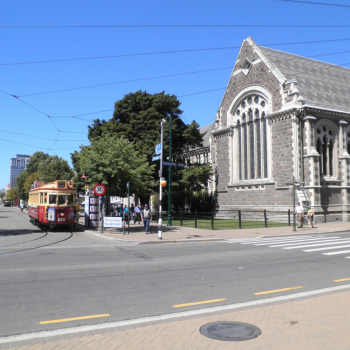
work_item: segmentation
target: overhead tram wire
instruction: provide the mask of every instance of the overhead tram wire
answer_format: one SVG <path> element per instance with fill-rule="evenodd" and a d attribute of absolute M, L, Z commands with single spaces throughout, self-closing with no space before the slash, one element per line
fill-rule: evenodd
<path fill-rule="evenodd" d="M 345 64 L 337 65 L 329 64 L 328 66 L 317 69 L 300 72 L 298 73 L 305 73 L 316 72 L 325 69 L 331 69 L 343 66 L 350 65 L 350 62 Z M 178 97 L 183 97 L 195 95 L 222 90 L 227 89 L 227 87 L 223 87 L 223 88 L 208 90 L 200 92 L 183 95 L 177 96 Z M 106 110 L 94 112 L 86 113 L 87 114 L 82 114 L 79 116 L 95 114 L 109 111 L 113 111 L 116 109 L 109 109 L 111 110 Z M 59 132 L 70 133 L 82 133 L 86 135 L 86 133 L 82 132 L 76 132 L 59 130 L 57 129 Z M 1 92 L 7 95 L 12 96 L 14 96 L 2 90 L 0 90 L 0 92 Z M 275 64 L 283 60 L 277 60 L 272 62 Z M 275 79 L 274 77 L 266 80 L 264 81 Z M 31 107 L 33 108 L 38 111 L 40 111 L 39 110 L 32 106 Z M 130 106 L 140 105 L 140 103 L 136 104 Z M 53 117 L 51 115 L 50 119 L 55 117 Z M 71 116 L 67 117 L 68 118 L 72 118 Z M 42 113 L 41 110 L 40 113 Z M 59 117 L 62 118 L 64 117 Z M 8 141 L 11 142 L 13 141 Z"/>
<path fill-rule="evenodd" d="M 17 135 L 29 137 L 37 139 L 39 139 L 51 141 L 56 141 L 53 139 L 45 138 L 37 136 L 30 135 L 26 134 L 19 133 L 17 132 L 13 132 L 0 129 L 0 132 L 15 134 Z M 55 140 L 58 142 L 76 142 L 85 141 L 87 140 Z"/>
<path fill-rule="evenodd" d="M 182 53 L 193 52 L 222 50 L 235 49 L 241 48 L 241 45 L 239 46 L 220 47 L 214 48 L 209 48 L 191 49 L 179 50 L 163 51 L 144 53 L 121 54 L 117 55 L 97 56 L 78 58 L 58 59 L 52 60 L 32 61 L 26 62 L 4 63 L 0 63 L 0 66 L 18 65 L 35 64 L 47 63 L 64 62 L 85 60 L 102 59 L 110 58 L 127 57 L 137 56 L 154 55 L 165 54 Z M 350 38 L 342 38 L 340 39 L 328 39 L 322 40 L 304 41 L 298 42 L 276 43 L 263 44 L 259 46 L 276 46 L 293 45 L 306 44 L 321 43 L 330 42 L 349 41 Z"/>
<path fill-rule="evenodd" d="M 320 2 L 316 2 L 300 0 L 274 0 L 272 1 L 287 2 L 298 4 L 306 5 L 310 5 L 327 6 L 333 7 L 350 8 L 350 5 L 338 4 L 326 3 Z"/>
<path fill-rule="evenodd" d="M 223 67 L 210 69 L 206 70 L 194 71 L 174 74 L 159 76 L 144 78 L 128 80 L 101 84 L 92 85 L 80 87 L 63 89 L 36 93 L 29 94 L 19 95 L 19 97 L 26 97 L 40 95 L 56 93 L 86 89 L 107 86 L 135 82 L 142 81 L 158 79 L 188 75 L 195 74 L 210 72 L 228 69 L 232 70 L 232 66 L 227 67 Z M 342 51 L 323 54 L 314 55 L 310 56 L 306 56 L 306 58 L 313 58 L 341 54 L 350 53 L 350 49 L 346 51 Z M 282 61 L 286 61 L 293 60 L 296 58 L 289 58 Z"/>
<path fill-rule="evenodd" d="M 350 25 L 346 24 L 340 24 L 336 25 L 328 24 L 315 24 L 311 25 L 307 24 L 140 24 L 136 25 L 16 25 L 1 25 L 0 29 L 105 29 L 112 28 L 116 29 L 121 28 L 346 28 L 350 27 Z"/>

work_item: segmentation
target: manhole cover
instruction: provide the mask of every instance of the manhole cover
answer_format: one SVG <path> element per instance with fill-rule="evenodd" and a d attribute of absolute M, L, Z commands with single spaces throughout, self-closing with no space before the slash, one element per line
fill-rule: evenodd
<path fill-rule="evenodd" d="M 261 333 L 260 329 L 253 325 L 245 323 L 239 322 L 214 322 L 203 325 L 200 329 L 200 333 L 205 336 L 213 339 L 225 341 L 242 341 L 252 339 L 258 337 Z"/>

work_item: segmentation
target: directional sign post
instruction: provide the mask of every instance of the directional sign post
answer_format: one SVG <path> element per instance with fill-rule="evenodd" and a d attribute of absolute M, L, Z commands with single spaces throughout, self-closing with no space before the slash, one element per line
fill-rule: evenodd
<path fill-rule="evenodd" d="M 152 161 L 155 161 L 160 160 L 161 156 L 160 158 L 160 155 L 159 155 L 152 157 Z"/>
<path fill-rule="evenodd" d="M 162 143 L 158 144 L 157 144 L 155 148 L 155 151 L 156 155 L 160 155 L 162 152 Z"/>
<path fill-rule="evenodd" d="M 163 161 L 163 165 L 166 166 L 171 166 L 180 167 L 184 167 L 187 165 L 184 163 L 171 162 Z"/>

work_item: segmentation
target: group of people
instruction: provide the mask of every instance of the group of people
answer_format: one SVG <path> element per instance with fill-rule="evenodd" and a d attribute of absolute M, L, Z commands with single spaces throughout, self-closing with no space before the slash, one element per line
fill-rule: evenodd
<path fill-rule="evenodd" d="M 297 205 L 295 208 L 295 212 L 298 223 L 298 228 L 302 228 L 303 226 L 304 210 L 299 201 Z M 311 206 L 308 206 L 307 216 L 308 224 L 308 229 L 314 228 L 313 221 L 314 223 L 314 211 Z"/>
<path fill-rule="evenodd" d="M 145 228 L 145 233 L 148 234 L 149 232 L 149 225 L 152 220 L 152 216 L 151 211 L 148 206 L 148 204 L 144 204 L 143 210 L 139 204 L 135 208 L 133 204 L 131 204 L 129 208 L 126 204 L 124 207 L 122 205 L 117 208 L 116 208 L 118 213 L 120 217 L 124 217 L 124 219 L 127 223 L 129 220 L 134 222 L 135 225 L 138 220 L 139 225 L 142 220 Z"/>

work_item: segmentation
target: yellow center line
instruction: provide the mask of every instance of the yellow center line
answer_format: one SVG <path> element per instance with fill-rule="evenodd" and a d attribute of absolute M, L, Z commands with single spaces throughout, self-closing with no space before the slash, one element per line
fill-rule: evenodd
<path fill-rule="evenodd" d="M 79 317 L 74 318 L 62 319 L 57 320 L 45 321 L 40 322 L 40 324 L 45 324 L 56 323 L 72 321 L 78 320 L 89 319 L 95 318 L 104 317 L 110 316 L 110 314 L 102 314 L 98 315 L 95 315 Z"/>
<path fill-rule="evenodd" d="M 256 295 L 260 295 L 274 293 L 286 291 L 291 290 L 303 288 L 303 286 L 297 286 L 299 287 L 294 287 L 281 289 L 269 291 L 261 292 L 257 293 L 253 293 Z"/>
<path fill-rule="evenodd" d="M 185 304 L 173 305 L 174 308 L 189 306 L 196 305 L 205 304 L 209 303 L 218 302 L 226 300 L 226 298 L 221 298 L 223 299 L 217 299 L 204 301 L 198 302 L 189 303 Z"/>
<path fill-rule="evenodd" d="M 350 280 L 350 278 L 346 278 L 344 279 L 334 280 L 334 282 L 339 282 L 346 281 Z"/>

